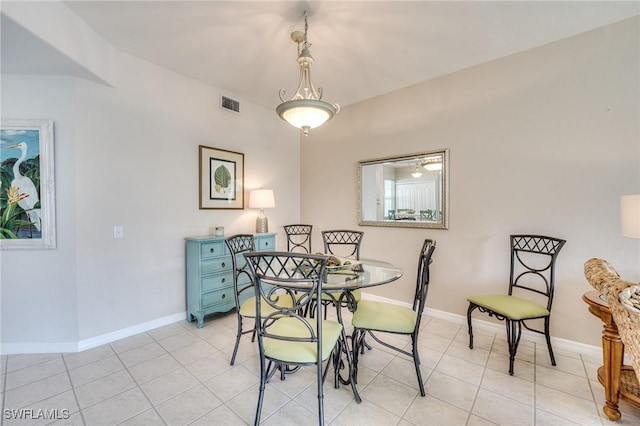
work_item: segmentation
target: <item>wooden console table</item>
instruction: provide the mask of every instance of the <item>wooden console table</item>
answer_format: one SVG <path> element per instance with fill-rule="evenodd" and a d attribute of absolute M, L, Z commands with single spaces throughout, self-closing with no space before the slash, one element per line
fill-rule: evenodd
<path fill-rule="evenodd" d="M 640 408 L 640 388 L 633 368 L 623 364 L 624 354 L 624 345 L 618 333 L 618 328 L 614 321 L 607 302 L 603 299 L 598 291 L 591 291 L 584 294 L 582 298 L 589 306 L 589 311 L 604 323 L 604 329 L 602 333 L 603 366 L 598 369 L 598 379 L 605 389 L 606 403 L 603 407 L 603 411 L 611 421 L 620 420 L 621 414 L 618 405 L 619 398 L 628 401 L 631 405 Z"/>

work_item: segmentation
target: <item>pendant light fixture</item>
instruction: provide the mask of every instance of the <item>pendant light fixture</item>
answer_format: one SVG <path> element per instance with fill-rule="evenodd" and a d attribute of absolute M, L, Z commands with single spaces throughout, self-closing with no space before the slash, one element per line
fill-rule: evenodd
<path fill-rule="evenodd" d="M 442 159 L 440 158 L 430 158 L 426 160 L 421 164 L 426 170 L 433 171 L 438 171 L 442 170 Z"/>
<path fill-rule="evenodd" d="M 332 104 L 322 101 L 322 88 L 315 89 L 311 79 L 311 66 L 314 60 L 309 51 L 310 44 L 307 39 L 308 26 L 307 19 L 307 10 L 304 14 L 305 27 L 304 32 L 299 31 L 295 31 L 291 33 L 291 39 L 298 44 L 298 61 L 300 73 L 300 78 L 297 90 L 295 94 L 291 100 L 285 101 L 284 96 L 286 92 L 285 89 L 280 89 L 279 96 L 282 102 L 276 109 L 277 114 L 284 120 L 288 122 L 295 127 L 302 129 L 305 136 L 308 136 L 309 130 L 321 125 L 330 119 L 339 112 L 340 108 L 338 104 Z"/>
<path fill-rule="evenodd" d="M 430 163 L 426 163 L 422 166 L 427 170 L 432 171 L 438 171 L 442 170 L 442 163 L 440 162 L 431 162 Z"/>

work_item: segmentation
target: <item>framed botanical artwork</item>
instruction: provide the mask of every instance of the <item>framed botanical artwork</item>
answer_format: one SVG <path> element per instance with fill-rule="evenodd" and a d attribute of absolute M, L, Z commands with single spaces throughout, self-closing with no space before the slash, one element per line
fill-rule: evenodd
<path fill-rule="evenodd" d="M 0 249 L 51 249 L 56 248 L 55 217 L 54 153 L 53 146 L 53 120 L 32 120 L 2 119 L 0 125 L 0 168 L 1 180 L 0 203 Z"/>
<path fill-rule="evenodd" d="M 199 169 L 200 173 L 199 198 L 199 209 L 244 209 L 244 203 L 244 154 L 200 145 L 199 150 Z"/>

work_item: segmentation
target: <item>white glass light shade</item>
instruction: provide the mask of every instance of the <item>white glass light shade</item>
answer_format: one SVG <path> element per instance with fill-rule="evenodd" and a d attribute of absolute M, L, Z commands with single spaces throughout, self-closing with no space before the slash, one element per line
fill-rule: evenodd
<path fill-rule="evenodd" d="M 295 127 L 303 129 L 307 135 L 309 129 L 312 129 L 323 124 L 337 113 L 337 108 L 333 105 L 320 100 L 306 99 L 296 99 L 281 103 L 276 110 L 277 114 L 284 120 L 288 122 Z"/>
<path fill-rule="evenodd" d="M 442 163 L 440 162 L 432 162 L 430 163 L 426 163 L 422 166 L 427 170 L 432 171 L 437 171 L 442 170 Z"/>
<path fill-rule="evenodd" d="M 275 208 L 275 203 L 274 194 L 273 190 L 267 189 L 258 189 L 250 191 L 250 197 L 249 208 L 261 208 L 259 209 L 268 208 Z"/>
<path fill-rule="evenodd" d="M 626 195 L 621 197 L 620 203 L 621 211 L 621 232 L 623 236 L 631 238 L 640 238 L 640 195 Z"/>

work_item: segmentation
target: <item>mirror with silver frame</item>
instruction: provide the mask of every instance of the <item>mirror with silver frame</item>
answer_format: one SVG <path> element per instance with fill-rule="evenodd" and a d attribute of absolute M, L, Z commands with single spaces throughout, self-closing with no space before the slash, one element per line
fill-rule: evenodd
<path fill-rule="evenodd" d="M 448 184 L 449 154 L 447 148 L 422 153 L 369 160 L 359 162 L 358 186 L 359 192 L 359 225 L 422 228 L 448 229 Z"/>

